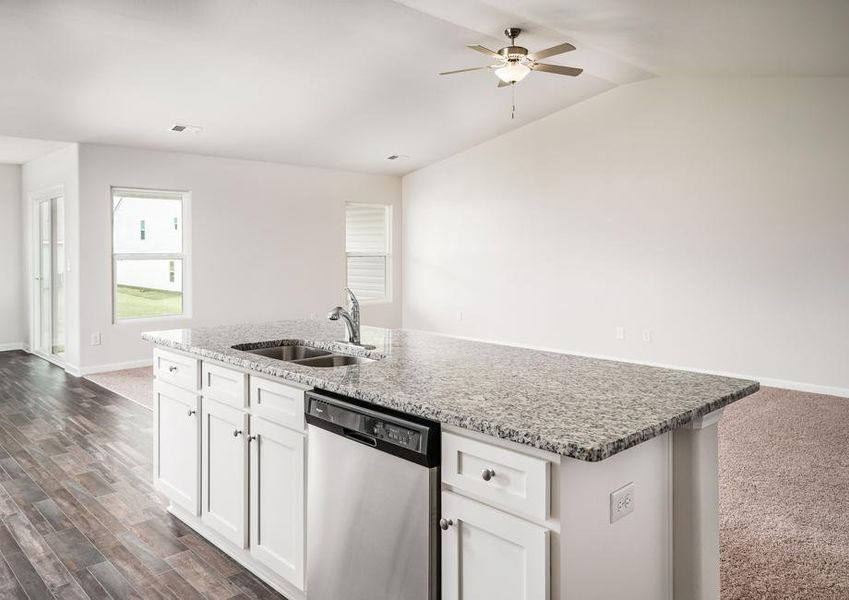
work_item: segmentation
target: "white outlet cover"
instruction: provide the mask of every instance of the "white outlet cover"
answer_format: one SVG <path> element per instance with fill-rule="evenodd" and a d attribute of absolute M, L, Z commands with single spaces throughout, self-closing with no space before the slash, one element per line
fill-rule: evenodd
<path fill-rule="evenodd" d="M 635 484 L 632 482 L 615 491 L 610 494 L 610 522 L 613 523 L 634 511 L 634 502 Z"/>
<path fill-rule="evenodd" d="M 622 327 L 616 327 L 616 339 L 619 340 L 624 340 L 625 336 L 624 328 Z"/>
<path fill-rule="evenodd" d="M 651 342 L 651 330 L 647 329 L 644 329 L 642 335 L 643 341 L 646 342 Z"/>

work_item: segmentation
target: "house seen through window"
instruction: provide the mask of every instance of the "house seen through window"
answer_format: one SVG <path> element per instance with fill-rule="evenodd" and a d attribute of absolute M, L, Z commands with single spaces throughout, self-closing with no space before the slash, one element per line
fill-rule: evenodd
<path fill-rule="evenodd" d="M 114 319 L 118 320 L 184 314 L 184 281 L 187 259 L 184 248 L 183 229 L 180 225 L 184 214 L 184 193 L 180 192 L 113 188 L 113 279 Z"/>
<path fill-rule="evenodd" d="M 391 246 L 391 207 L 384 205 L 350 203 L 346 205 L 346 237 L 347 285 L 362 302 L 379 302 L 391 300 L 391 286 L 390 282 L 391 266 L 390 250 Z"/>

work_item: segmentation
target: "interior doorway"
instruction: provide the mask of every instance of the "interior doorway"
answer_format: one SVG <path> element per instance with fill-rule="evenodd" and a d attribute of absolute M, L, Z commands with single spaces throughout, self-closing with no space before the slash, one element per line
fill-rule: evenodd
<path fill-rule="evenodd" d="M 65 284 L 65 228 L 64 197 L 60 192 L 39 196 L 34 203 L 35 219 L 35 254 L 34 261 L 33 352 L 58 364 L 64 363 L 66 341 Z"/>

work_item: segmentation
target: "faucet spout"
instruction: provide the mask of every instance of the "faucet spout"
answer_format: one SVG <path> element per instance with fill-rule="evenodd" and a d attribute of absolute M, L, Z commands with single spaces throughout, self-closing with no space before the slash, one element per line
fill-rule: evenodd
<path fill-rule="evenodd" d="M 360 309 L 358 300 L 350 288 L 345 288 L 346 293 L 350 296 L 351 308 L 350 312 L 342 307 L 338 306 L 331 310 L 328 315 L 328 319 L 334 321 L 341 319 L 345 322 L 348 334 L 348 341 L 353 344 L 360 345 Z"/>

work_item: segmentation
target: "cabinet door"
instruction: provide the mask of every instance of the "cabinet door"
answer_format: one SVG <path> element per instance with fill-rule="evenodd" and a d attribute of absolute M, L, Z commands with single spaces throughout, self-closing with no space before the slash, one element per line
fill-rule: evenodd
<path fill-rule="evenodd" d="M 442 600 L 549 600 L 549 542 L 547 530 L 514 516 L 449 492 L 442 492 L 442 518 L 452 524 L 442 532 Z"/>
<path fill-rule="evenodd" d="M 304 587 L 305 525 L 305 468 L 304 459 L 305 435 L 260 418 L 251 418 L 251 471 L 250 552 L 257 559 L 300 589 Z"/>
<path fill-rule="evenodd" d="M 199 514 L 200 504 L 199 484 L 200 422 L 197 412 L 199 403 L 197 395 L 157 380 L 154 384 L 154 477 L 155 487 L 169 498 L 175 504 L 195 515 Z"/>
<path fill-rule="evenodd" d="M 240 548 L 245 548 L 247 544 L 247 453 L 248 419 L 244 412 L 208 398 L 203 398 L 202 407 L 202 503 L 201 519 L 204 523 Z"/>

